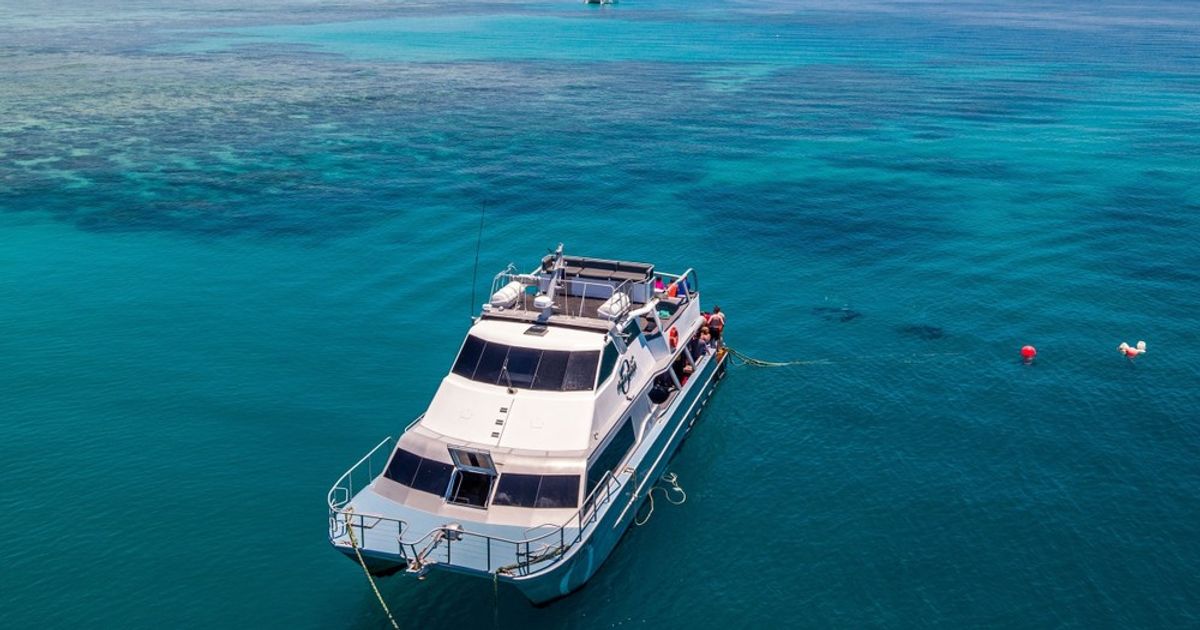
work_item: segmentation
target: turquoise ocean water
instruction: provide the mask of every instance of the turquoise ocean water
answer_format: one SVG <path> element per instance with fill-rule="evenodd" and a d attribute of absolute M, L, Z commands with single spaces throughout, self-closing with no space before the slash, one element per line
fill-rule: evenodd
<path fill-rule="evenodd" d="M 690 498 L 632 531 L 585 590 L 541 610 L 487 582 L 436 573 L 424 582 L 385 578 L 380 587 L 405 627 L 1200 627 L 1200 8 L 1156 0 L 1135 5 L 986 1 L 964 3 L 629 0 L 603 9 L 570 1 L 505 3 L 129 2 L 63 3 L 0 1 L 0 538 L 4 539 L 0 605 L 3 627 L 382 627 L 386 621 L 359 569 L 326 546 L 326 489 L 364 451 L 423 411 L 468 325 L 476 231 L 486 205 L 477 302 L 494 271 L 511 261 L 525 268 L 561 240 L 572 253 L 651 261 L 666 269 L 697 268 L 705 297 L 729 312 L 729 342 L 754 357 L 807 362 L 782 369 L 733 368 L 673 466 Z M 1115 347 L 1141 338 L 1150 352 L 1131 365 Z M 1021 365 L 1016 351 L 1027 342 L 1040 349 L 1035 364 Z"/>

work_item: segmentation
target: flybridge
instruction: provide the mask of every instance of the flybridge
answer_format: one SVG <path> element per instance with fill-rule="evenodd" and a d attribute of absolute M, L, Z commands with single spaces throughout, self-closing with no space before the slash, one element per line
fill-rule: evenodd
<path fill-rule="evenodd" d="M 531 273 L 519 274 L 512 265 L 494 277 L 490 302 L 483 306 L 482 317 L 526 321 L 541 324 L 551 323 L 603 331 L 608 330 L 613 322 L 632 310 L 644 305 L 654 297 L 655 266 L 645 263 L 591 258 L 563 255 L 561 243 L 554 254 L 544 257 L 539 267 Z"/>

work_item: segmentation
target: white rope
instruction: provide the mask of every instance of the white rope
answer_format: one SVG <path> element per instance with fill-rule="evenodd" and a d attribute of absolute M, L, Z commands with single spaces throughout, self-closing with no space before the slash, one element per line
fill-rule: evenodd
<path fill-rule="evenodd" d="M 962 356 L 962 352 L 944 352 L 918 353 L 909 355 L 887 354 L 860 355 L 852 358 L 833 360 L 829 359 L 797 360 L 777 362 L 758 359 L 749 356 L 728 346 L 724 346 L 731 356 L 730 362 L 738 366 L 769 367 L 783 367 L 801 365 L 829 365 L 854 361 L 875 360 L 899 360 L 906 364 L 920 363 L 943 359 L 947 357 Z"/>
<path fill-rule="evenodd" d="M 647 523 L 650 519 L 654 511 L 655 506 L 654 499 L 654 490 L 662 490 L 667 501 L 673 505 L 681 505 L 685 503 L 687 499 L 686 492 L 682 489 L 678 483 L 678 476 L 672 472 L 667 472 L 662 476 L 661 480 L 671 484 L 672 488 L 667 488 L 656 485 L 650 489 L 647 495 L 649 499 L 650 510 L 645 517 L 640 519 L 635 516 L 635 526 L 641 526 Z M 678 501 L 671 499 L 671 490 L 677 491 L 681 497 Z"/>

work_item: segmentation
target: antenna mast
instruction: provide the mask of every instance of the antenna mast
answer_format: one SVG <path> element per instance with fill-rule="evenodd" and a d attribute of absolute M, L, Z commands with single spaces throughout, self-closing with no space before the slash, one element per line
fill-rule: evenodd
<path fill-rule="evenodd" d="M 479 224 L 472 282 L 471 301 L 469 312 L 470 319 L 475 320 L 476 298 L 476 290 L 478 269 L 482 236 L 484 225 L 484 221 L 486 210 L 486 201 L 482 201 L 481 205 L 480 220 Z"/>

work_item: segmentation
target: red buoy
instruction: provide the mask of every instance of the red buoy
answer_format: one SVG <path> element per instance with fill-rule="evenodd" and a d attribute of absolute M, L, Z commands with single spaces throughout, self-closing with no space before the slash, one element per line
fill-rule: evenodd
<path fill-rule="evenodd" d="M 1027 361 L 1031 360 L 1035 357 L 1037 353 L 1036 348 L 1031 345 L 1026 345 L 1021 348 L 1020 352 L 1022 357 Z"/>

